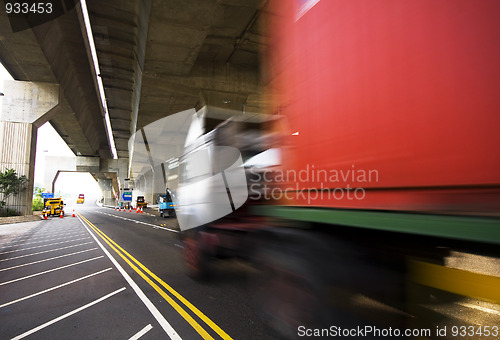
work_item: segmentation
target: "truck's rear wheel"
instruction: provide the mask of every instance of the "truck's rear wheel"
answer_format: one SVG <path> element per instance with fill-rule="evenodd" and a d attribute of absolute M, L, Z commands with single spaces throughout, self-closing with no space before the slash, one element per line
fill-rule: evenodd
<path fill-rule="evenodd" d="M 297 256 L 283 253 L 279 251 L 264 251 L 258 255 L 261 271 L 256 286 L 255 302 L 262 313 L 264 321 L 279 335 L 287 339 L 295 339 L 298 335 L 298 326 L 304 326 L 310 328 L 316 328 L 320 327 L 325 316 L 325 312 L 322 299 L 317 285 L 319 281 L 310 270 L 304 260 Z"/>
<path fill-rule="evenodd" d="M 207 277 L 208 271 L 208 256 L 204 250 L 199 238 L 196 232 L 188 232 L 185 236 L 183 241 L 184 245 L 183 252 L 184 257 L 184 261 L 186 266 L 187 275 L 192 278 L 196 280 L 201 280 Z"/>

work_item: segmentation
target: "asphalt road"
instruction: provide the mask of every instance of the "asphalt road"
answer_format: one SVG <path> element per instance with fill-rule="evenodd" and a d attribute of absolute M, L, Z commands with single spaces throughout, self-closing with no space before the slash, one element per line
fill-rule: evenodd
<path fill-rule="evenodd" d="M 37 222 L 21 223 L 7 226 L 0 238 L 0 339 L 20 339 L 26 337 L 37 339 L 204 339 L 274 339 L 252 305 L 252 296 L 248 280 L 251 270 L 237 262 L 221 263 L 212 279 L 205 283 L 195 282 L 185 275 L 182 257 L 182 244 L 177 234 L 175 220 L 164 219 L 147 213 L 139 214 L 86 205 L 76 207 L 76 217 L 71 217 L 73 207 L 67 207 L 65 218 L 51 218 Z"/>
<path fill-rule="evenodd" d="M 94 206 L 90 201 L 84 205 L 66 206 L 66 217 L 0 226 L 0 339 L 20 339 L 25 337 L 41 339 L 276 339 L 254 307 L 251 281 L 255 273 L 252 268 L 237 261 L 216 261 L 210 280 L 202 283 L 194 281 L 186 276 L 182 256 L 182 244 L 175 219 L 162 218 L 149 212 L 141 214 Z M 476 333 L 489 327 L 497 331 L 500 324 L 500 305 L 416 285 L 410 292 L 414 299 L 410 327 L 433 330 L 430 338 L 491 339 L 499 333 L 481 337 Z M 496 285 L 500 276 L 500 260 L 496 257 L 473 255 L 466 252 L 453 252 L 446 260 L 446 267 L 488 275 L 483 283 Z M 377 316 L 390 321 L 389 314 L 400 315 L 401 313 L 359 294 L 351 294 L 356 313 L 369 312 L 359 320 L 372 319 Z M 473 327 L 475 335 L 454 337 L 452 331 L 468 330 Z M 477 274 L 460 274 L 464 279 L 478 285 Z M 496 289 L 490 285 L 478 286 L 495 293 Z M 460 282 L 451 282 L 450 288 L 460 287 Z M 436 332 L 448 329 L 447 337 Z M 74 207 L 76 216 L 71 217 Z"/>

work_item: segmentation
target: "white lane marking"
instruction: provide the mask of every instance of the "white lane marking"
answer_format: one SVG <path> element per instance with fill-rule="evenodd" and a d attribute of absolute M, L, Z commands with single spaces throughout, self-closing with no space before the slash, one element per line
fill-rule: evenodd
<path fill-rule="evenodd" d="M 171 229 L 163 227 L 148 223 L 127 218 L 118 216 L 111 214 L 100 212 L 98 213 L 102 214 L 129 221 L 137 223 L 139 223 L 150 226 L 156 229 L 161 229 L 176 233 L 179 231 Z"/>
<path fill-rule="evenodd" d="M 12 280 L 0 283 L 0 286 L 8 284 L 26 279 L 51 272 L 70 267 L 76 265 L 95 260 L 101 258 L 105 257 L 103 256 L 99 256 L 97 257 L 81 261 L 63 266 L 45 271 L 37 273 L 27 276 Z"/>
<path fill-rule="evenodd" d="M 22 239 L 16 239 L 15 242 L 13 241 L 2 247 L 0 249 L 1 250 L 15 246 L 22 243 L 22 244 L 26 245 L 31 244 L 45 242 L 49 241 L 56 240 L 78 236 L 74 234 L 83 234 L 85 233 L 81 231 L 77 233 L 64 234 L 66 235 L 63 237 L 51 238 L 47 240 L 36 241 L 27 243 L 23 243 L 28 239 L 30 239 L 30 237 L 26 237 Z M 49 235 L 51 236 L 46 236 L 42 238 L 33 238 L 34 240 L 45 239 L 50 237 L 57 236 L 58 235 Z"/>
<path fill-rule="evenodd" d="M 2 252 L 0 252 L 0 254 L 4 254 L 11 253 L 15 252 L 22 251 L 30 250 L 39 248 L 51 246 L 59 244 L 78 241 L 82 240 L 91 238 L 89 237 L 85 237 L 83 238 L 75 239 L 71 240 L 58 242 L 49 244 L 43 245 L 27 248 L 14 250 Z"/>
<path fill-rule="evenodd" d="M 66 249 L 80 246 L 90 244 L 93 242 L 85 242 L 87 243 L 83 243 L 75 245 L 65 247 L 49 250 L 36 253 L 28 254 L 14 257 L 1 260 L 0 261 L 1 262 L 17 259 L 26 257 L 31 256 L 57 251 Z"/>
<path fill-rule="evenodd" d="M 66 318 L 81 311 L 109 298 L 110 297 L 123 291 L 127 288 L 123 287 L 96 300 L 83 306 L 76 309 L 61 316 L 45 323 L 24 333 L 13 338 L 12 340 L 18 340 L 30 335 L 57 322 Z"/>
<path fill-rule="evenodd" d="M 475 309 L 484 312 L 500 316 L 500 311 L 495 310 L 488 308 L 475 305 L 467 303 L 457 302 L 456 304 L 469 308 Z"/>
<path fill-rule="evenodd" d="M 101 274 L 110 270 L 112 270 L 112 268 L 108 268 L 85 276 L 53 287 L 24 297 L 0 305 L 0 308 L 11 305 L 42 294 L 46 293 L 51 291 L 71 284 L 91 277 L 97 275 Z"/>
<path fill-rule="evenodd" d="M 63 237 L 51 238 L 46 240 L 23 243 L 22 241 L 13 243 L 11 243 L 7 246 L 0 248 L 0 250 L 2 250 L 6 248 L 10 248 L 17 245 L 21 243 L 24 245 L 29 245 L 34 244 L 41 243 L 45 242 L 58 240 L 71 238 L 77 236 L 81 236 L 86 235 L 85 231 L 83 231 L 76 234 L 80 234 L 82 235 L 69 234 Z"/>
<path fill-rule="evenodd" d="M 154 327 L 151 326 L 151 324 L 146 325 L 144 328 L 129 339 L 130 340 L 136 340 L 143 336 L 145 334 Z"/>
<path fill-rule="evenodd" d="M 60 237 L 68 235 L 72 235 L 77 234 L 82 232 L 80 231 L 63 231 L 65 232 L 61 232 L 53 233 L 55 232 L 47 233 L 42 235 L 36 234 L 30 236 L 32 237 L 26 237 L 29 239 L 37 240 L 41 240 L 53 237 Z"/>
<path fill-rule="evenodd" d="M 45 237 L 50 236 L 55 234 L 59 234 L 74 233 L 79 232 L 82 230 L 78 228 L 60 228 L 58 229 L 53 229 L 40 231 L 36 231 L 30 236 L 34 237 L 38 237 L 40 236 Z"/>
<path fill-rule="evenodd" d="M 76 229 L 72 230 L 56 231 L 52 231 L 41 233 L 35 233 L 31 235 L 25 236 L 27 237 L 36 238 L 34 239 L 40 238 L 44 238 L 56 236 L 61 235 L 70 235 L 84 232 L 84 230 L 79 229 Z"/>
<path fill-rule="evenodd" d="M 182 339 L 164 317 L 157 309 L 135 282 L 126 272 L 116 260 L 102 244 L 97 238 L 90 230 L 88 226 L 87 226 L 78 215 L 78 218 L 83 225 L 115 266 L 132 288 L 161 326 L 167 334 L 172 340 L 182 340 Z"/>
<path fill-rule="evenodd" d="M 31 236 L 40 236 L 47 237 L 44 235 L 49 235 L 59 234 L 57 233 L 63 234 L 71 232 L 77 232 L 81 231 L 81 229 L 77 227 L 72 227 L 68 228 L 56 228 L 58 229 L 53 228 L 41 230 L 40 229 L 34 232 Z"/>
<path fill-rule="evenodd" d="M 92 248 L 90 249 L 84 250 L 68 254 L 58 256 L 33 262 L 19 265 L 2 269 L 0 269 L 0 272 L 26 266 L 39 263 L 44 262 L 69 256 L 78 254 L 89 251 L 96 250 L 99 248 Z"/>

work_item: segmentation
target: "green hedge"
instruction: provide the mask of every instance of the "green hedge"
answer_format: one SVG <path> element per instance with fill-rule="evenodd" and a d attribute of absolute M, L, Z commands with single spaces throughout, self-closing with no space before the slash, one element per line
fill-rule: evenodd
<path fill-rule="evenodd" d="M 32 211 L 41 211 L 43 208 L 43 199 L 40 197 L 35 197 L 32 202 Z"/>

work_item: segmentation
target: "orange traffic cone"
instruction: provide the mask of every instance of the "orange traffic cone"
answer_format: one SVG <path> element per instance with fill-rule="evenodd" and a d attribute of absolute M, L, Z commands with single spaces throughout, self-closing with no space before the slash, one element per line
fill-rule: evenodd
<path fill-rule="evenodd" d="M 44 219 L 48 219 L 47 214 L 45 211 L 43 215 Z"/>
<path fill-rule="evenodd" d="M 61 209 L 60 214 L 60 218 L 63 218 L 63 212 Z"/>
<path fill-rule="evenodd" d="M 75 210 L 73 208 L 73 212 L 72 217 L 75 217 Z"/>
<path fill-rule="evenodd" d="M 117 208 L 116 205 L 114 210 L 117 211 Z"/>
<path fill-rule="evenodd" d="M 132 211 L 132 207 L 130 205 L 129 210 L 130 214 Z"/>
<path fill-rule="evenodd" d="M 136 214 L 139 213 L 139 209 L 140 210 L 138 206 L 136 209 Z"/>
<path fill-rule="evenodd" d="M 141 207 L 141 209 L 140 213 L 142 214 L 143 212 L 143 207 Z"/>

